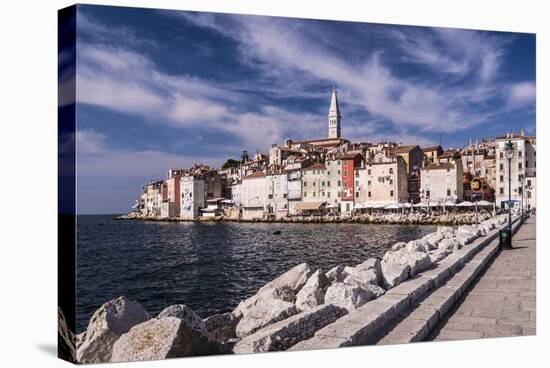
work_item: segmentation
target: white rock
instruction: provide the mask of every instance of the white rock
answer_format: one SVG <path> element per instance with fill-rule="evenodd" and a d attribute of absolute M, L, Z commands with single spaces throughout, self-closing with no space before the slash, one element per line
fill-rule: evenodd
<path fill-rule="evenodd" d="M 80 363 L 98 363 L 110 361 L 113 345 L 120 337 L 123 334 L 127 332 L 134 326 L 150 319 L 151 317 L 140 304 L 122 296 L 104 304 L 95 312 L 90 320 L 86 333 L 86 337 L 77 352 L 77 358 Z"/>
<path fill-rule="evenodd" d="M 321 270 L 318 270 L 310 276 L 305 285 L 301 288 L 296 297 L 296 301 L 295 305 L 299 310 L 304 311 L 311 309 L 320 305 L 324 303 L 324 297 L 326 290 L 331 283 L 325 275 Z"/>
<path fill-rule="evenodd" d="M 413 240 L 408 242 L 406 246 L 406 250 L 409 252 L 422 252 L 427 253 L 431 248 L 429 244 L 430 243 L 425 242 L 421 239 L 419 240 Z"/>
<path fill-rule="evenodd" d="M 113 347 L 111 362 L 120 362 L 163 359 L 177 357 L 217 354 L 224 352 L 222 346 L 207 335 L 202 334 L 192 326 L 188 325 L 185 319 L 173 317 L 165 317 L 152 319 L 133 327 L 116 341 Z"/>
<path fill-rule="evenodd" d="M 220 342 L 224 342 L 228 340 L 236 337 L 236 327 L 239 321 L 239 320 L 231 311 L 226 313 L 213 315 L 203 320 L 205 326 L 207 331 L 213 338 Z"/>
<path fill-rule="evenodd" d="M 430 251 L 428 254 L 432 263 L 436 263 L 439 262 L 448 256 L 448 255 L 452 253 L 452 251 L 447 249 L 437 249 Z"/>
<path fill-rule="evenodd" d="M 207 330 L 202 319 L 192 310 L 184 304 L 178 304 L 167 307 L 158 314 L 156 318 L 161 319 L 159 318 L 173 317 L 185 320 L 188 326 L 197 330 L 202 334 L 207 334 Z"/>
<path fill-rule="evenodd" d="M 238 338 L 242 338 L 253 333 L 258 330 L 273 323 L 277 322 L 298 313 L 298 310 L 294 304 L 278 299 L 258 298 L 254 305 L 249 308 L 247 313 L 243 315 L 236 328 L 236 334 Z"/>
<path fill-rule="evenodd" d="M 307 263 L 303 263 L 296 266 L 278 277 L 262 287 L 258 292 L 258 295 L 268 290 L 282 287 L 287 286 L 291 288 L 294 293 L 297 293 L 300 289 L 306 282 L 309 277 L 312 273 L 312 271 Z"/>
<path fill-rule="evenodd" d="M 238 342 L 234 347 L 233 352 L 238 354 L 260 352 L 285 350 L 297 343 L 313 336 L 316 331 L 333 322 L 347 313 L 346 309 L 329 304 L 316 307 L 310 310 L 300 313 L 260 330 Z"/>
<path fill-rule="evenodd" d="M 450 250 L 451 252 L 455 247 L 458 243 L 459 244 L 458 240 L 456 238 L 452 237 L 453 238 L 446 238 L 441 241 L 438 245 L 438 249 Z"/>
<path fill-rule="evenodd" d="M 332 304 L 344 308 L 349 311 L 356 309 L 363 305 L 367 302 L 378 297 L 384 293 L 383 289 L 375 285 L 369 285 L 364 287 L 340 283 L 333 283 L 327 290 L 325 297 L 325 304 Z"/>
<path fill-rule="evenodd" d="M 296 300 L 296 297 L 292 288 L 288 285 L 285 285 L 274 288 L 265 290 L 254 295 L 240 302 L 239 304 L 232 313 L 238 318 L 245 316 L 253 309 L 260 299 L 269 300 L 277 299 L 285 301 L 293 304 Z"/>
<path fill-rule="evenodd" d="M 348 274 L 344 271 L 345 267 L 341 265 L 337 265 L 339 266 L 336 266 L 330 270 L 325 274 L 331 283 L 338 282 L 342 282 Z"/>
<path fill-rule="evenodd" d="M 397 242 L 392 246 L 390 250 L 393 251 L 397 251 L 401 249 L 406 247 L 407 243 L 403 242 Z"/>
<path fill-rule="evenodd" d="M 386 290 L 398 285 L 409 278 L 410 274 L 410 266 L 406 264 L 390 263 L 383 261 L 381 262 L 382 276 L 382 285 Z"/>

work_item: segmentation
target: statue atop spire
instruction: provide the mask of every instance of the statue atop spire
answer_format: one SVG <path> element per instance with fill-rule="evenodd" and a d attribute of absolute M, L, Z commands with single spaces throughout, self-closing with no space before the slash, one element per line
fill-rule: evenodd
<path fill-rule="evenodd" d="M 331 99 L 328 116 L 328 128 L 329 138 L 341 138 L 341 129 L 340 124 L 341 116 L 338 102 L 336 85 L 334 85 L 332 90 L 332 94 Z"/>

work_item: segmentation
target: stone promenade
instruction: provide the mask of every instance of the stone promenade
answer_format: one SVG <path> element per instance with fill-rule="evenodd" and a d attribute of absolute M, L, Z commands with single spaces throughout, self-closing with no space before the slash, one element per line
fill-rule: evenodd
<path fill-rule="evenodd" d="M 531 216 L 513 237 L 513 249 L 500 252 L 473 284 L 432 333 L 428 340 L 441 341 L 527 335 L 535 335 L 536 331 L 536 233 L 535 216 Z"/>

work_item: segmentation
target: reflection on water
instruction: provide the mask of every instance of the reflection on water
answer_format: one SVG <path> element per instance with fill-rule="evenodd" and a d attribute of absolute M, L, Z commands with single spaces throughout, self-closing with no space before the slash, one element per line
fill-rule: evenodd
<path fill-rule="evenodd" d="M 243 299 L 255 293 L 259 287 L 299 263 L 308 262 L 315 268 L 329 269 L 339 264 L 354 265 L 371 256 L 381 256 L 394 242 L 414 239 L 436 230 L 433 226 L 378 225 L 352 224 L 277 224 L 255 223 L 172 223 L 129 221 L 114 221 L 111 216 L 79 216 L 77 225 L 78 237 L 77 260 L 77 331 L 84 330 L 91 315 L 101 304 L 113 298 L 123 295 L 140 302 L 152 315 L 169 305 L 179 303 L 188 305 L 202 317 L 231 310 Z M 281 230 L 280 235 L 273 235 L 274 230 Z"/>

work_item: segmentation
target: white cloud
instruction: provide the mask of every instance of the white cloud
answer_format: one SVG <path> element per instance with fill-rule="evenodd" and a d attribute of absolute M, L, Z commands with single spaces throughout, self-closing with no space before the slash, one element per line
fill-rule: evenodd
<path fill-rule="evenodd" d="M 536 97 L 536 87 L 535 83 L 530 81 L 526 81 L 515 84 L 511 86 L 508 92 L 508 107 L 512 109 L 518 108 L 534 104 Z"/>

